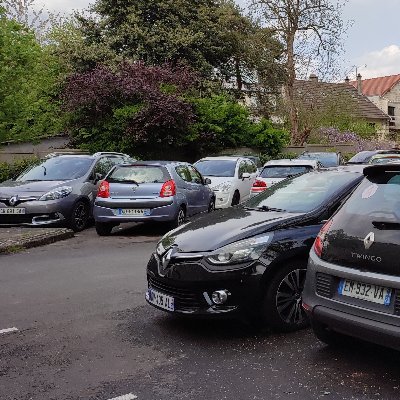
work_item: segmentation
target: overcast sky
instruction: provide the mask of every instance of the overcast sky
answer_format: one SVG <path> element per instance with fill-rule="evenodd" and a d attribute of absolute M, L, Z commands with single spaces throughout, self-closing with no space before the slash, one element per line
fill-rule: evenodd
<path fill-rule="evenodd" d="M 376 77 L 396 74 L 400 74 L 400 31 L 399 27 L 400 9 L 400 0 L 349 0 L 344 10 L 344 19 L 354 21 L 348 32 L 348 37 L 345 44 L 346 51 L 344 55 L 345 61 L 345 69 L 351 79 L 355 79 L 355 71 L 356 67 L 364 78 Z M 86 8 L 94 0 L 36 0 L 37 5 L 43 4 L 45 8 L 63 14 L 78 9 Z M 236 0 L 241 6 L 245 6 L 248 0 Z"/>

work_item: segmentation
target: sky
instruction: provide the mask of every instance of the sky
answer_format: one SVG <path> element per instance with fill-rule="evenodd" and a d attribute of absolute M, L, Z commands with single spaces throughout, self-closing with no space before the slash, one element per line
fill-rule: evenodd
<path fill-rule="evenodd" d="M 390 75 L 400 74 L 400 31 L 399 27 L 400 9 L 400 0 L 348 0 L 343 12 L 343 20 L 352 21 L 352 26 L 348 29 L 345 41 L 345 53 L 343 57 L 344 75 L 348 75 L 351 80 L 355 79 L 356 71 L 365 79 Z M 45 9 L 63 14 L 78 10 L 85 9 L 94 0 L 35 0 L 36 5 L 44 5 Z M 245 8 L 248 0 L 235 0 L 240 6 Z"/>

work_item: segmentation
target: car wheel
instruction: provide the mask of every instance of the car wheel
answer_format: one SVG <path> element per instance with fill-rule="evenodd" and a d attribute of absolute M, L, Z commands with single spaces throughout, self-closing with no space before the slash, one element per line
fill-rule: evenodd
<path fill-rule="evenodd" d="M 208 206 L 208 211 L 209 213 L 215 210 L 215 198 L 212 198 L 210 201 L 209 205 Z"/>
<path fill-rule="evenodd" d="M 169 223 L 170 228 L 173 229 L 185 223 L 186 219 L 186 212 L 183 206 L 181 206 L 174 220 Z"/>
<path fill-rule="evenodd" d="M 311 322 L 311 326 L 316 337 L 322 342 L 330 346 L 337 346 L 342 345 L 351 340 L 346 336 L 334 331 L 323 325 L 315 321 Z"/>
<path fill-rule="evenodd" d="M 306 274 L 306 266 L 304 262 L 299 262 L 293 261 L 286 264 L 276 271 L 275 276 L 269 281 L 264 299 L 262 317 L 269 326 L 278 330 L 287 332 L 302 329 L 309 325 L 309 320 L 302 306 L 302 299 L 301 297 L 305 282 Z"/>
<path fill-rule="evenodd" d="M 95 222 L 95 227 L 96 231 L 99 236 L 106 236 L 110 235 L 114 225 L 110 223 L 105 223 Z"/>
<path fill-rule="evenodd" d="M 78 201 L 74 206 L 72 210 L 68 225 L 73 231 L 78 232 L 79 232 L 85 229 L 88 223 L 88 222 L 90 215 L 89 206 L 86 202 L 82 201 Z"/>
<path fill-rule="evenodd" d="M 237 191 L 235 191 L 232 199 L 231 205 L 234 206 L 239 204 L 240 200 L 240 193 Z"/>

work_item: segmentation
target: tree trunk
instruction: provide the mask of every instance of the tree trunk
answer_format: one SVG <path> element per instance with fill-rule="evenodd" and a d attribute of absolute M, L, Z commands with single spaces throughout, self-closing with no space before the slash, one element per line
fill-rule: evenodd
<path fill-rule="evenodd" d="M 240 94 L 241 91 L 243 86 L 243 82 L 241 74 L 240 65 L 240 60 L 237 58 L 235 58 L 235 71 L 237 87 L 237 88 Z"/>

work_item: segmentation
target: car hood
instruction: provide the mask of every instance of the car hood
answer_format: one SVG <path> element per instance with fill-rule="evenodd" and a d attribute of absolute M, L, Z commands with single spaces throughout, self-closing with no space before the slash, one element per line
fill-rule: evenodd
<path fill-rule="evenodd" d="M 0 184 L 0 197 L 8 197 L 17 195 L 22 197 L 27 196 L 37 197 L 42 195 L 46 193 L 51 190 L 66 184 L 71 183 L 71 181 L 32 181 L 28 182 L 10 181 L 6 181 L 1 183 Z"/>
<path fill-rule="evenodd" d="M 167 249 L 172 246 L 177 246 L 180 252 L 194 252 L 211 251 L 233 242 L 260 234 L 264 232 L 272 230 L 279 225 L 290 225 L 295 223 L 304 216 L 304 213 L 294 213 L 267 211 L 257 211 L 246 209 L 242 206 L 233 208 L 218 210 L 213 212 L 202 217 L 197 220 L 176 229 L 166 234 L 161 241 L 163 248 Z"/>
<path fill-rule="evenodd" d="M 213 189 L 220 184 L 227 182 L 232 182 L 234 179 L 234 177 L 221 177 L 209 176 L 205 176 L 205 178 L 207 178 L 211 180 L 211 184 L 207 185 L 212 189 Z"/>

